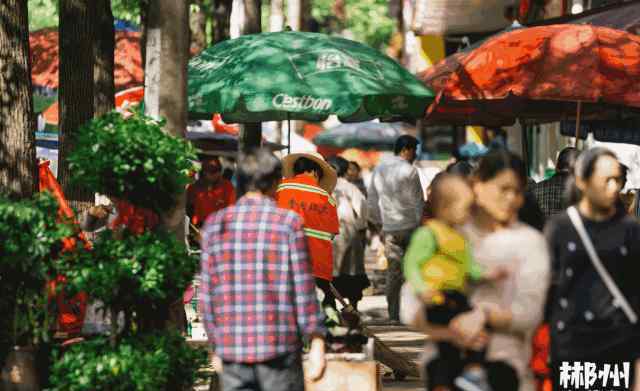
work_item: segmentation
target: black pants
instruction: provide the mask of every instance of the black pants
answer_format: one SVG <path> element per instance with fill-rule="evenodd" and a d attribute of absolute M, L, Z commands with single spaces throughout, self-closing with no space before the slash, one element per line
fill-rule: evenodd
<path fill-rule="evenodd" d="M 456 377 L 462 373 L 465 363 L 450 363 L 440 358 L 436 358 L 428 363 L 426 369 L 427 374 L 426 383 L 426 387 L 428 391 L 433 391 L 436 387 L 441 386 L 447 387 L 452 390 L 457 390 L 453 383 Z M 499 361 L 490 362 L 484 362 L 483 366 L 486 372 L 488 381 L 493 390 L 498 391 L 518 391 L 520 382 L 517 374 L 514 368 L 505 362 Z"/>
<path fill-rule="evenodd" d="M 453 318 L 462 313 L 470 311 L 472 309 L 465 295 L 457 291 L 443 291 L 444 302 L 441 304 L 429 306 L 426 311 L 426 317 L 429 323 L 446 326 Z M 456 367 L 471 364 L 483 364 L 485 360 L 486 351 L 462 350 L 450 343 L 446 342 L 437 342 L 439 358 Z"/>

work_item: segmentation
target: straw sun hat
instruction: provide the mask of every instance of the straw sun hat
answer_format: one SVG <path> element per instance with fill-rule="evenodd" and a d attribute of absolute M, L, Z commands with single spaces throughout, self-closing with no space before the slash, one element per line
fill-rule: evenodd
<path fill-rule="evenodd" d="M 293 168 L 295 163 L 299 158 L 303 157 L 315 162 L 320 166 L 323 172 L 323 177 L 319 182 L 319 186 L 326 191 L 331 194 L 336 185 L 337 179 L 337 175 L 335 171 L 325 160 L 321 154 L 313 151 L 301 152 L 289 154 L 282 159 L 283 171 L 283 176 L 288 179 L 294 177 L 295 175 Z"/>

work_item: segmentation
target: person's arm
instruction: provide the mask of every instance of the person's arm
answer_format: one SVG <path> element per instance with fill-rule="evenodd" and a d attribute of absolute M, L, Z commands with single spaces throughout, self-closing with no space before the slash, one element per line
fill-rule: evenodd
<path fill-rule="evenodd" d="M 325 222 L 327 229 L 327 231 L 332 233 L 334 237 L 338 235 L 340 231 L 340 226 L 338 214 L 337 209 L 337 203 L 330 194 L 329 196 L 330 202 L 328 202 L 328 211 L 329 213 Z"/>
<path fill-rule="evenodd" d="M 291 227 L 292 231 L 289 235 L 289 248 L 291 269 L 293 274 L 295 302 L 297 321 L 300 331 L 303 336 L 324 336 L 326 332 L 324 324 L 324 316 L 321 310 L 316 296 L 314 279 L 312 275 L 311 263 L 308 251 L 307 242 L 303 230 L 302 220 L 296 215 L 292 220 Z"/>
<path fill-rule="evenodd" d="M 369 187 L 367 190 L 368 195 L 367 200 L 368 218 L 375 226 L 379 227 L 382 225 L 382 221 L 380 208 L 379 201 L 379 196 L 378 191 L 376 186 L 376 182 L 378 179 L 379 172 L 375 171 L 372 176 Z"/>
<path fill-rule="evenodd" d="M 473 256 L 473 252 L 470 243 L 467 241 L 465 241 L 465 255 L 467 259 L 468 265 L 468 275 L 472 282 L 479 282 L 483 280 L 486 276 L 485 270 L 483 266 L 478 263 Z"/>
<path fill-rule="evenodd" d="M 633 381 L 634 386 L 633 391 L 640 391 L 640 358 L 639 358 L 635 360 L 635 378 Z"/>
<path fill-rule="evenodd" d="M 326 333 L 326 329 L 324 325 L 324 316 L 321 310 L 316 296 L 314 280 L 312 274 L 306 239 L 303 232 L 302 220 L 296 216 L 291 225 L 292 231 L 289 236 L 290 261 L 294 284 L 295 310 L 299 330 L 302 335 L 310 339 L 309 365 L 306 374 L 309 379 L 316 380 L 321 377 L 326 366 L 324 337 Z"/>
<path fill-rule="evenodd" d="M 409 197 L 407 199 L 407 206 L 415 211 L 416 219 L 415 221 L 419 223 L 422 221 L 424 206 L 425 203 L 424 194 L 418 171 L 415 167 L 411 167 L 411 173 L 407 179 L 407 183 L 406 184 Z"/>
<path fill-rule="evenodd" d="M 405 253 L 403 265 L 403 270 L 406 281 L 409 283 L 415 293 L 421 296 L 427 292 L 429 288 L 425 282 L 422 275 L 422 269 L 429 259 L 433 256 L 436 251 L 437 245 L 436 240 L 430 229 L 422 227 L 417 230 L 413 234 L 408 247 Z"/>
<path fill-rule="evenodd" d="M 479 303 L 478 307 L 482 310 L 486 319 L 486 323 L 496 329 L 524 335 L 538 326 L 543 318 L 544 307 L 550 278 L 550 264 L 548 248 L 544 238 L 540 236 L 535 236 L 528 240 L 529 245 L 521 249 L 521 256 L 526 257 L 516 275 L 511 278 L 515 278 L 515 295 L 509 308 L 502 307 L 496 303 Z"/>
<path fill-rule="evenodd" d="M 211 233 L 217 228 L 212 224 L 203 235 L 201 249 L 201 279 L 199 287 L 199 309 L 202 316 L 203 322 L 208 339 L 213 347 L 215 344 L 215 333 L 214 310 L 212 301 L 213 299 L 213 283 L 212 279 L 214 278 L 213 260 L 210 254 L 209 246 Z"/>
<path fill-rule="evenodd" d="M 80 215 L 79 224 L 80 229 L 87 232 L 94 232 L 103 227 L 107 225 L 108 218 L 110 213 L 110 207 L 105 205 L 97 205 L 90 208 L 85 211 Z"/>

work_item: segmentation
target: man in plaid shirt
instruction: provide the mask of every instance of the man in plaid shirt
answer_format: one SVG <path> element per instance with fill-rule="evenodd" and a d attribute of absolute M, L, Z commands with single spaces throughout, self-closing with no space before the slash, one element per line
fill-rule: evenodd
<path fill-rule="evenodd" d="M 540 208 L 547 219 L 552 216 L 562 212 L 565 208 L 564 201 L 565 183 L 573 171 L 573 168 L 579 152 L 575 148 L 567 147 L 559 153 L 556 164 L 556 174 L 550 178 L 540 182 L 531 186 L 531 190 Z"/>
<path fill-rule="evenodd" d="M 239 160 L 238 175 L 247 185 L 248 192 L 236 204 L 208 217 L 203 232 L 201 271 L 202 275 L 200 299 L 205 328 L 209 339 L 223 363 L 222 383 L 224 391 L 246 390 L 301 391 L 305 388 L 301 359 L 303 336 L 311 339 L 311 348 L 307 375 L 312 380 L 319 378 L 325 368 L 324 347 L 324 318 L 318 303 L 301 219 L 293 212 L 278 208 L 273 200 L 282 172 L 281 162 L 272 154 L 262 149 L 243 156 Z"/>

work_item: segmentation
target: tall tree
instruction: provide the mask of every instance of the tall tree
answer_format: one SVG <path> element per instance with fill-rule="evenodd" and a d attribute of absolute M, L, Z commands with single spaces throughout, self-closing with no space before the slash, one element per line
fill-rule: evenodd
<path fill-rule="evenodd" d="M 76 133 L 81 126 L 92 119 L 94 112 L 94 55 L 94 45 L 95 17 L 95 0 L 60 0 L 59 30 L 60 50 L 59 91 L 60 119 L 59 123 L 60 129 L 59 172 L 58 176 L 65 194 L 73 208 L 80 212 L 92 205 L 94 200 L 94 194 L 70 183 L 71 174 L 67 158 L 74 148 Z"/>
<path fill-rule="evenodd" d="M 162 117 L 166 119 L 165 132 L 178 137 L 184 137 L 187 124 L 187 69 L 189 45 L 189 2 L 185 0 L 150 0 L 147 17 L 147 44 L 145 78 L 145 109 L 147 114 L 156 117 Z M 184 240 L 184 231 L 186 196 L 183 195 L 174 209 L 162 214 L 163 225 L 168 229 L 176 233 L 180 240 Z M 167 308 L 167 312 L 157 314 L 159 319 L 169 319 L 171 324 L 179 328 L 185 321 L 183 303 L 179 299 L 173 307 Z"/>
<path fill-rule="evenodd" d="M 217 43 L 221 42 L 230 38 L 230 25 L 232 6 L 233 0 L 214 0 L 214 11 L 215 19 L 213 43 Z"/>
<path fill-rule="evenodd" d="M 302 24 L 302 0 L 287 0 L 287 25 L 294 31 L 300 31 Z"/>
<path fill-rule="evenodd" d="M 110 0 L 95 0 L 96 12 L 96 29 L 94 51 L 95 58 L 94 71 L 94 111 L 95 116 L 101 116 L 114 109 L 115 104 L 114 99 L 115 92 L 114 75 L 114 62 L 115 36 L 114 19 Z"/>
<path fill-rule="evenodd" d="M 29 197 L 37 188 L 37 168 L 34 130 L 36 126 L 33 110 L 28 31 L 28 8 L 26 0 L 3 0 L 0 4 L 0 190 L 5 190 L 18 196 Z"/>
<path fill-rule="evenodd" d="M 140 18 L 140 28 L 141 34 L 140 43 L 140 47 L 142 63 L 143 68 L 146 67 L 146 60 L 147 38 L 147 25 L 149 4 L 149 0 L 139 0 L 138 3 Z"/>
<path fill-rule="evenodd" d="M 284 27 L 284 12 L 283 14 L 284 0 L 271 0 L 270 9 L 270 31 L 273 32 L 282 31 Z"/>
<path fill-rule="evenodd" d="M 244 0 L 244 6 L 245 12 L 244 25 L 242 29 L 242 35 L 261 33 L 261 12 L 262 0 Z"/>
<path fill-rule="evenodd" d="M 261 0 L 243 0 L 244 8 L 244 23 L 241 29 L 242 35 L 261 33 Z M 260 147 L 262 140 L 262 130 L 261 123 L 246 123 L 241 128 L 239 149 L 245 151 L 255 147 Z M 241 189 L 240 194 L 243 189 Z"/>
<path fill-rule="evenodd" d="M 204 0 L 192 0 L 194 7 L 192 7 L 189 17 L 190 33 L 190 52 L 199 53 L 207 47 L 207 33 L 206 35 L 207 20 L 206 5 Z"/>

